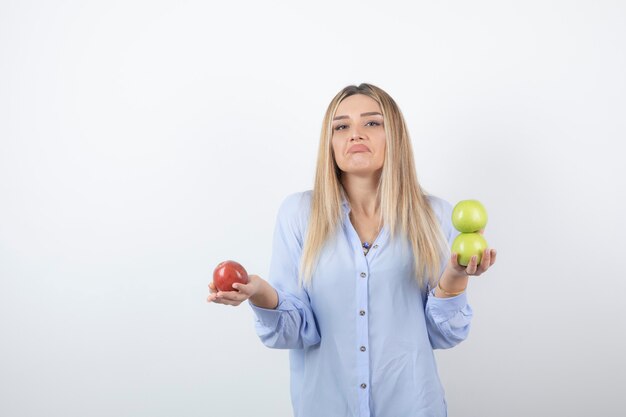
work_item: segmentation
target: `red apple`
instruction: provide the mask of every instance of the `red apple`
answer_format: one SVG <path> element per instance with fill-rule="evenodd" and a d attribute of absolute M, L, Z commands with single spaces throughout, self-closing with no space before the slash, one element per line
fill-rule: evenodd
<path fill-rule="evenodd" d="M 247 284 L 250 281 L 246 269 L 240 264 L 231 260 L 227 260 L 218 264 L 213 273 L 213 281 L 218 291 L 237 291 L 232 286 L 233 283 Z"/>

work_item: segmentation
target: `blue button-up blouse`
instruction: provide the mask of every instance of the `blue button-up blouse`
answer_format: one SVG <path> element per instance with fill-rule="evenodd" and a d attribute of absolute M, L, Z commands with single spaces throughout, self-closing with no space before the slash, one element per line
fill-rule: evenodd
<path fill-rule="evenodd" d="M 279 304 L 275 310 L 261 308 L 249 303 L 254 313 L 257 334 L 265 345 L 272 348 L 290 349 L 291 397 L 295 417 L 392 417 L 445 416 L 447 412 L 443 389 L 438 376 L 433 349 L 453 347 L 468 336 L 472 314 L 465 293 L 451 298 L 436 298 L 432 289 L 421 290 L 414 277 L 413 257 L 409 240 L 404 237 L 390 239 L 387 227 L 383 226 L 367 255 L 349 218 L 350 207 L 344 196 L 342 208 L 342 225 L 323 248 L 313 276 L 311 290 L 298 287 L 299 265 L 311 206 L 312 194 L 310 190 L 288 195 L 279 207 L 273 239 L 273 247 L 268 280 L 278 293 Z M 449 244 L 459 234 L 451 225 L 451 204 L 439 198 L 428 196 Z"/>

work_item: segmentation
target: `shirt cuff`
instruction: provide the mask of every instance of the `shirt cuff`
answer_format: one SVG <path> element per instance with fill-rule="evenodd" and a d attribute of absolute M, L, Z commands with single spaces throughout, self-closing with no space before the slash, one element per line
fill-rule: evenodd
<path fill-rule="evenodd" d="M 279 320 L 282 312 L 280 309 L 282 302 L 283 304 L 284 297 L 280 291 L 276 290 L 278 297 L 278 304 L 276 309 L 269 309 L 260 307 L 255 305 L 248 299 L 248 302 L 254 313 L 257 319 L 256 321 L 264 326 L 272 328 L 276 327 Z"/>
<path fill-rule="evenodd" d="M 443 298 L 437 297 L 435 295 L 435 290 L 431 289 L 428 301 L 429 307 L 434 315 L 440 317 L 450 317 L 464 308 L 467 304 L 467 295 L 465 291 L 456 296 Z"/>

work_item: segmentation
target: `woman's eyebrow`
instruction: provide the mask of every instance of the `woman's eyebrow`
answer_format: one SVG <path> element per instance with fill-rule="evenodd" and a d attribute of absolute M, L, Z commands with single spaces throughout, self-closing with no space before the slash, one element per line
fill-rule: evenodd
<path fill-rule="evenodd" d="M 378 112 L 366 112 L 361 114 L 361 117 L 374 115 L 378 115 L 382 116 L 382 114 Z M 349 118 L 349 116 L 345 115 L 341 115 L 343 116 L 337 116 L 332 120 L 336 120 Z"/>

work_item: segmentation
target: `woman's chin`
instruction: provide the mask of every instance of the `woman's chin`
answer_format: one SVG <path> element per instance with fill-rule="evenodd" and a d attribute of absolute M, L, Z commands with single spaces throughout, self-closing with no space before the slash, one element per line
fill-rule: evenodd
<path fill-rule="evenodd" d="M 344 175 L 348 175 L 360 177 L 370 177 L 375 176 L 380 174 L 382 170 L 381 168 L 374 168 L 369 166 L 367 167 L 350 167 L 345 170 L 342 170 Z"/>

